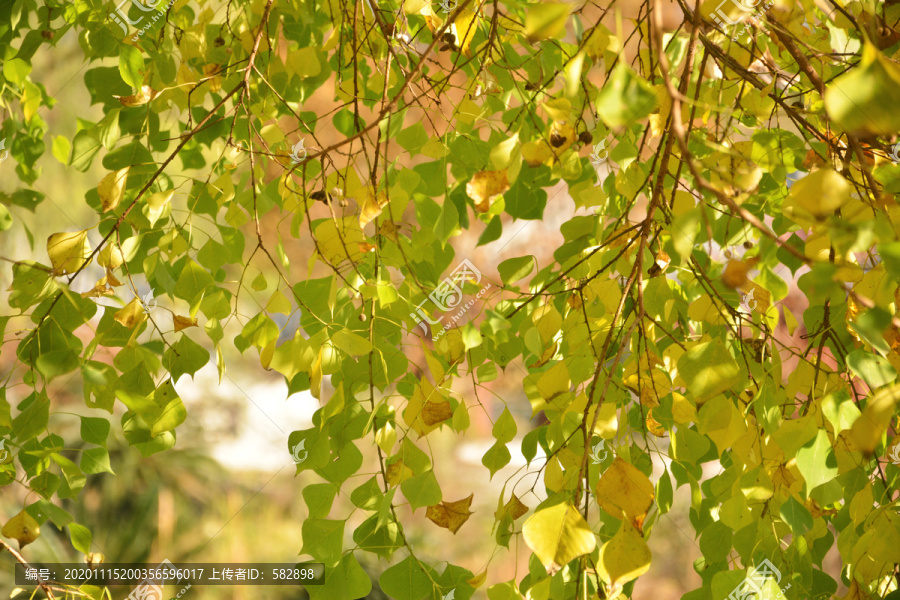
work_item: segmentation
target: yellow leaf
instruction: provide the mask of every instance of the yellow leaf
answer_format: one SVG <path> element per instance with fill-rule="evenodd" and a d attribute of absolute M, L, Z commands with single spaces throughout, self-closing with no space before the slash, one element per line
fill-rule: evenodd
<path fill-rule="evenodd" d="M 611 515 L 620 519 L 627 517 L 638 529 L 642 529 L 643 520 L 654 500 L 654 490 L 649 478 L 636 468 L 617 456 L 610 467 L 602 475 L 597 485 L 596 494 L 599 506 Z"/>
<path fill-rule="evenodd" d="M 123 255 L 117 244 L 109 242 L 98 254 L 97 261 L 99 265 L 110 269 L 114 269 L 120 266 L 124 261 Z"/>
<path fill-rule="evenodd" d="M 47 243 L 47 251 L 53 267 L 53 275 L 57 276 L 66 273 L 74 273 L 87 264 L 91 251 L 86 229 L 85 231 L 57 233 L 49 236 Z"/>
<path fill-rule="evenodd" d="M 532 43 L 540 40 L 559 37 L 565 33 L 565 25 L 571 10 L 570 4 L 558 2 L 541 2 L 529 5 L 525 21 L 525 31 L 528 41 Z"/>
<path fill-rule="evenodd" d="M 360 259 L 363 254 L 359 247 L 359 243 L 365 241 L 365 237 L 360 228 L 357 220 L 351 216 L 335 220 L 329 219 L 318 225 L 315 230 L 318 250 L 329 264 L 336 265 L 349 259 L 354 262 Z"/>
<path fill-rule="evenodd" d="M 856 420 L 851 428 L 851 438 L 858 450 L 870 455 L 879 443 L 886 427 L 890 424 L 900 398 L 900 383 L 891 387 L 882 389 L 869 399 L 861 417 Z"/>
<path fill-rule="evenodd" d="M 2 529 L 2 536 L 17 540 L 20 551 L 25 546 L 35 541 L 40 534 L 40 527 L 36 520 L 24 509 L 5 524 Z"/>
<path fill-rule="evenodd" d="M 104 176 L 98 185 L 97 190 L 102 208 L 102 212 L 107 212 L 116 208 L 123 198 L 129 167 L 125 167 L 116 171 L 111 172 Z"/>
<path fill-rule="evenodd" d="M 853 190 L 852 185 L 843 177 L 835 171 L 828 169 L 822 169 L 813 172 L 796 182 L 792 187 L 783 207 L 784 214 L 799 224 L 809 224 L 810 218 L 817 219 L 826 217 L 832 214 L 850 200 L 850 196 Z"/>
<path fill-rule="evenodd" d="M 483 585 L 486 579 L 487 569 L 481 573 L 470 579 L 466 581 L 470 586 L 476 589 Z"/>
<path fill-rule="evenodd" d="M 146 104 L 152 100 L 158 93 L 150 87 L 145 85 L 141 89 L 138 94 L 127 96 L 117 96 L 113 95 L 114 98 L 118 99 L 123 106 L 130 107 L 140 106 Z"/>
<path fill-rule="evenodd" d="M 174 327 L 174 331 L 177 332 L 190 327 L 194 327 L 198 326 L 198 322 L 196 318 L 191 318 L 178 315 L 173 316 Z"/>
<path fill-rule="evenodd" d="M 381 215 L 384 207 L 388 204 L 389 200 L 384 192 L 380 192 L 376 195 L 372 193 L 371 189 L 367 189 L 365 193 L 364 199 L 360 205 L 359 224 L 361 229 Z"/>
<path fill-rule="evenodd" d="M 477 30 L 477 13 L 473 8 L 480 0 L 473 0 L 470 6 L 460 11 L 454 20 L 454 25 L 456 36 L 456 44 L 466 56 L 471 56 L 470 49 L 471 42 Z"/>
<path fill-rule="evenodd" d="M 652 557 L 649 548 L 641 535 L 627 522 L 623 522 L 621 529 L 606 543 L 601 547 L 597 565 L 598 575 L 607 583 L 614 586 L 623 584 L 633 580 L 648 571 Z"/>
<path fill-rule="evenodd" d="M 562 503 L 538 511 L 527 520 L 523 526 L 523 536 L 527 545 L 541 561 L 547 570 L 554 573 L 577 557 L 592 552 L 596 546 L 595 536 L 585 520 L 572 504 Z"/>
<path fill-rule="evenodd" d="M 522 157 L 527 164 L 533 168 L 552 160 L 553 156 L 553 152 L 548 143 L 544 140 L 526 142 L 522 146 L 521 151 Z"/>
<path fill-rule="evenodd" d="M 573 126 L 564 121 L 554 121 L 551 125 L 549 143 L 553 151 L 558 158 L 572 145 L 576 138 L 576 134 Z"/>
<path fill-rule="evenodd" d="M 469 510 L 474 496 L 474 494 L 470 494 L 467 498 L 453 502 L 442 501 L 440 504 L 428 507 L 426 513 L 426 517 L 440 527 L 446 528 L 455 534 L 465 522 L 469 519 L 470 515 L 474 513 Z"/>
<path fill-rule="evenodd" d="M 475 208 L 478 213 L 486 213 L 490 208 L 491 202 L 510 188 L 506 170 L 501 171 L 485 171 L 477 172 L 467 184 L 466 189 L 467 194 L 475 203 Z"/>
<path fill-rule="evenodd" d="M 434 387 L 424 378 L 415 388 L 413 395 L 408 401 L 407 406 L 402 415 L 404 422 L 421 436 L 426 435 L 435 429 L 443 422 L 452 417 L 452 412 L 450 405 Z"/>
<path fill-rule="evenodd" d="M 141 324 L 147 318 L 143 305 L 136 296 L 130 303 L 118 311 L 114 315 L 114 319 L 122 325 L 130 329 L 132 329 Z"/>

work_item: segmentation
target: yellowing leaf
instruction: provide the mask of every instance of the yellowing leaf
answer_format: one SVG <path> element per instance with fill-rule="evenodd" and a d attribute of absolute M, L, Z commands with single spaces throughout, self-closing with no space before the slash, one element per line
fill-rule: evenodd
<path fill-rule="evenodd" d="M 49 236 L 47 243 L 47 249 L 53 269 L 53 275 L 57 276 L 65 273 L 72 274 L 87 264 L 91 251 L 87 235 L 87 230 L 76 232 L 69 232 L 57 233 Z"/>
<path fill-rule="evenodd" d="M 847 132 L 861 134 L 865 133 L 884 136 L 900 131 L 900 113 L 895 109 L 900 101 L 900 67 L 880 53 L 875 46 L 867 42 L 864 46 L 861 61 L 827 86 L 824 97 L 825 107 L 829 116 L 842 128 Z"/>
<path fill-rule="evenodd" d="M 101 205 L 104 213 L 115 209 L 121 201 L 124 195 L 126 181 L 129 167 L 125 167 L 116 171 L 111 172 L 104 176 L 98 185 L 97 190 Z"/>
<path fill-rule="evenodd" d="M 382 212 L 383 208 L 387 205 L 389 201 L 386 195 L 383 191 L 378 193 L 377 196 L 367 189 L 365 193 L 365 197 L 360 206 L 359 222 L 360 228 L 364 228 L 369 223 L 376 219 Z"/>
<path fill-rule="evenodd" d="M 617 456 L 611 465 L 602 475 L 597 485 L 596 494 L 599 506 L 611 515 L 619 519 L 626 518 L 634 524 L 638 529 L 642 529 L 643 520 L 654 500 L 654 490 L 649 478 L 632 465 Z"/>
<path fill-rule="evenodd" d="M 879 443 L 885 429 L 890 423 L 900 399 L 900 383 L 891 387 L 882 389 L 869 399 L 861 417 L 856 420 L 851 428 L 851 438 L 857 449 L 870 455 Z"/>
<path fill-rule="evenodd" d="M 329 264 L 336 265 L 349 259 L 354 262 L 360 259 L 363 254 L 359 247 L 359 243 L 365 241 L 365 237 L 360 228 L 358 221 L 351 216 L 335 220 L 329 219 L 318 225 L 315 230 L 318 250 Z"/>
<path fill-rule="evenodd" d="M 194 327 L 198 326 L 198 322 L 196 318 L 191 318 L 178 315 L 173 316 L 174 331 L 177 332 L 190 327 Z"/>
<path fill-rule="evenodd" d="M 124 261 L 123 255 L 117 244 L 110 242 L 98 253 L 97 261 L 99 265 L 110 269 L 114 269 L 121 265 Z"/>
<path fill-rule="evenodd" d="M 458 14 L 454 20 L 454 25 L 456 36 L 456 44 L 466 56 L 471 56 L 470 49 L 471 42 L 477 30 L 477 14 L 473 7 L 477 5 L 480 0 L 473 0 L 469 5 Z"/>
<path fill-rule="evenodd" d="M 428 507 L 426 511 L 426 517 L 440 527 L 448 529 L 455 534 L 473 513 L 469 510 L 474 496 L 474 494 L 470 494 L 467 498 L 453 502 L 442 501 L 440 504 Z"/>
<path fill-rule="evenodd" d="M 467 194 L 475 203 L 475 208 L 477 212 L 484 213 L 488 212 L 492 203 L 497 197 L 510 189 L 506 170 L 500 171 L 483 171 L 477 172 L 467 184 L 466 189 Z"/>
<path fill-rule="evenodd" d="M 533 168 L 552 160 L 554 153 L 547 141 L 543 140 L 537 141 L 531 141 L 523 144 L 521 149 L 522 157 L 527 164 Z"/>
<path fill-rule="evenodd" d="M 387 465 L 386 470 L 386 477 L 389 485 L 396 486 L 400 484 L 404 481 L 413 477 L 413 472 L 401 459 L 391 464 Z"/>
<path fill-rule="evenodd" d="M 577 557 L 592 552 L 596 546 L 595 536 L 585 520 L 572 504 L 564 503 L 539 510 L 526 521 L 522 529 L 525 542 L 548 570 L 554 573 Z"/>
<path fill-rule="evenodd" d="M 147 200 L 147 205 L 145 213 L 152 227 L 163 214 L 175 193 L 174 189 L 152 194 Z"/>
<path fill-rule="evenodd" d="M 429 401 L 423 406 L 421 415 L 423 423 L 427 426 L 437 425 L 453 417 L 453 412 L 449 401 L 445 400 L 440 402 Z"/>
<path fill-rule="evenodd" d="M 565 33 L 565 25 L 572 7 L 567 3 L 557 2 L 540 2 L 529 5 L 525 21 L 525 31 L 528 41 L 533 43 L 540 40 L 559 37 Z"/>
<path fill-rule="evenodd" d="M 149 86 L 144 85 L 138 93 L 130 96 L 119 96 L 113 95 L 114 98 L 118 99 L 123 106 L 130 107 L 140 106 L 146 104 L 152 100 L 158 93 Z"/>
<path fill-rule="evenodd" d="M 136 296 L 130 303 L 118 311 L 114 315 L 114 319 L 122 325 L 130 329 L 132 329 L 139 325 L 147 318 L 143 305 Z"/>
<path fill-rule="evenodd" d="M 40 527 L 36 520 L 26 511 L 22 510 L 5 524 L 2 529 L 2 536 L 17 540 L 20 551 L 25 546 L 35 541 L 40 534 Z"/>
<path fill-rule="evenodd" d="M 623 522 L 621 529 L 606 543 L 601 547 L 597 567 L 598 575 L 607 583 L 614 586 L 623 584 L 635 579 L 649 570 L 652 556 L 649 548 L 641 535 L 627 522 Z"/>
<path fill-rule="evenodd" d="M 783 207 L 784 214 L 796 222 L 804 224 L 803 220 L 811 217 L 815 219 L 827 217 L 832 214 L 850 200 L 852 185 L 843 177 L 835 171 L 828 169 L 821 169 L 812 173 L 796 182 L 792 187 Z"/>

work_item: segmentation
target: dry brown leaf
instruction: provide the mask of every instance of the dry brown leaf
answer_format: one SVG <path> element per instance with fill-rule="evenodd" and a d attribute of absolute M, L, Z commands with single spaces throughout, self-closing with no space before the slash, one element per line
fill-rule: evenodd
<path fill-rule="evenodd" d="M 365 242 L 359 242 L 358 244 L 360 252 L 365 253 L 374 251 L 377 247 L 375 245 Z"/>
<path fill-rule="evenodd" d="M 513 493 L 510 500 L 499 510 L 495 512 L 495 518 L 500 521 L 505 515 L 509 515 L 512 519 L 514 521 L 527 513 L 529 509 L 529 507 L 520 501 L 518 497 Z"/>
<path fill-rule="evenodd" d="M 453 412 L 449 401 L 445 400 L 438 402 L 429 401 L 424 404 L 421 414 L 422 422 L 427 426 L 435 425 L 452 418 Z"/>
<path fill-rule="evenodd" d="M 190 327 L 194 327 L 198 326 L 198 322 L 196 318 L 191 318 L 178 315 L 173 316 L 174 327 L 174 331 L 177 332 Z"/>
<path fill-rule="evenodd" d="M 113 95 L 114 98 L 118 99 L 123 106 L 130 107 L 134 107 L 146 104 L 158 95 L 158 92 L 145 84 L 137 94 L 126 96 L 117 96 Z"/>
<path fill-rule="evenodd" d="M 471 493 L 469 497 L 453 502 L 448 502 L 444 501 L 437 505 L 428 507 L 426 513 L 426 517 L 440 527 L 449 529 L 454 535 L 468 519 L 473 512 L 469 511 L 474 495 Z"/>
<path fill-rule="evenodd" d="M 487 213 L 493 201 L 505 192 L 510 188 L 506 170 L 501 171 L 485 171 L 477 172 L 467 184 L 466 189 L 467 194 L 475 203 L 475 208 L 478 213 Z"/>

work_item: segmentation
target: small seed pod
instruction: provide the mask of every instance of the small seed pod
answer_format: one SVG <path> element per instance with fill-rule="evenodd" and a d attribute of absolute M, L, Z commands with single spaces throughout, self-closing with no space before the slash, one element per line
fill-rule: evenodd
<path fill-rule="evenodd" d="M 321 190 L 311 193 L 309 197 L 315 200 L 323 202 L 327 202 L 327 196 L 325 190 Z"/>
<path fill-rule="evenodd" d="M 364 322 L 368 319 L 364 313 L 360 313 L 358 317 L 359 321 Z"/>
<path fill-rule="evenodd" d="M 566 137 L 556 132 L 552 132 L 550 138 L 550 144 L 555 148 L 562 146 L 566 141 Z"/>
<path fill-rule="evenodd" d="M 579 136 L 579 141 L 584 144 L 587 145 L 591 144 L 593 140 L 593 136 L 590 132 L 584 131 Z"/>
<path fill-rule="evenodd" d="M 753 243 L 749 241 L 745 241 L 743 244 L 743 246 L 745 249 L 749 249 L 753 248 Z"/>

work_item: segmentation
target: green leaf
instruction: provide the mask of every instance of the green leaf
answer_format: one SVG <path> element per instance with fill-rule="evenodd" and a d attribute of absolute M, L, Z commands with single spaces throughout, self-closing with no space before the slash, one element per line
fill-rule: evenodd
<path fill-rule="evenodd" d="M 482 464 L 489 469 L 492 478 L 494 474 L 508 464 L 511 458 L 511 455 L 508 449 L 504 444 L 497 442 L 486 452 L 482 458 Z"/>
<path fill-rule="evenodd" d="M 304 520 L 302 527 L 303 545 L 302 553 L 311 555 L 316 561 L 324 563 L 329 568 L 337 566 L 341 562 L 343 543 L 343 536 L 345 521 L 314 518 Z"/>
<path fill-rule="evenodd" d="M 881 54 L 873 44 L 866 42 L 860 63 L 830 83 L 826 88 L 824 99 L 828 116 L 848 133 L 884 136 L 900 131 L 900 112 L 894 109 L 900 102 L 900 67 Z"/>
<path fill-rule="evenodd" d="M 514 439 L 517 432 L 517 427 L 514 419 L 508 408 L 509 407 L 505 407 L 501 415 L 494 424 L 492 430 L 493 437 L 501 444 L 506 444 L 510 442 Z"/>
<path fill-rule="evenodd" d="M 726 391 L 734 389 L 743 381 L 742 371 L 740 367 L 719 339 L 699 344 L 691 348 L 678 359 L 678 371 L 687 384 L 688 390 L 694 395 L 695 401 L 698 405 Z"/>
<path fill-rule="evenodd" d="M 512 258 L 502 262 L 498 265 L 498 270 L 504 285 L 516 282 L 528 276 L 533 272 L 536 262 L 534 256 L 527 256 Z"/>
<path fill-rule="evenodd" d="M 815 488 L 834 479 L 838 474 L 837 462 L 827 432 L 819 428 L 815 438 L 802 447 L 797 451 L 796 460 L 797 467 L 806 481 L 807 496 Z"/>
<path fill-rule="evenodd" d="M 174 289 L 175 296 L 183 299 L 193 304 L 197 297 L 215 282 L 212 277 L 202 266 L 190 259 L 180 274 L 178 281 Z"/>
<path fill-rule="evenodd" d="M 73 522 L 68 525 L 72 545 L 77 550 L 86 555 L 91 553 L 92 539 L 92 535 L 89 529 L 82 525 Z"/>
<path fill-rule="evenodd" d="M 82 471 L 87 474 L 96 474 L 104 472 L 115 474 L 111 467 L 108 452 L 106 448 L 101 447 L 99 448 L 90 448 L 83 451 L 82 458 L 80 462 L 80 466 Z"/>
<path fill-rule="evenodd" d="M 540 509 L 526 521 L 523 527 L 523 536 L 526 543 L 546 568 L 563 567 L 576 558 L 591 552 L 596 548 L 596 539 L 590 528 L 576 508 L 567 502 L 547 508 Z"/>
<path fill-rule="evenodd" d="M 423 507 L 432 506 L 438 504 L 442 501 L 442 495 L 440 487 L 433 471 L 429 470 L 425 472 L 405 480 L 401 484 L 401 489 L 404 495 L 410 503 L 410 507 L 414 510 Z"/>
<path fill-rule="evenodd" d="M 787 500 L 782 504 L 779 514 L 782 520 L 791 527 L 791 533 L 795 536 L 802 536 L 812 529 L 813 523 L 812 515 L 806 507 L 796 500 L 793 496 L 789 496 Z"/>
<path fill-rule="evenodd" d="M 4 61 L 3 66 L 3 76 L 10 82 L 17 86 L 22 86 L 32 69 L 31 65 L 23 60 L 18 58 L 12 58 Z"/>
<path fill-rule="evenodd" d="M 409 556 L 402 561 L 384 571 L 378 580 L 382 590 L 387 596 L 396 600 L 421 600 L 431 593 L 433 585 L 427 573 L 413 557 Z"/>
<path fill-rule="evenodd" d="M 165 351 L 163 365 L 170 373 L 173 381 L 177 383 L 178 379 L 184 374 L 188 374 L 192 376 L 209 362 L 210 356 L 208 351 L 183 333 L 178 341 Z"/>
<path fill-rule="evenodd" d="M 367 597 L 373 588 L 369 577 L 359 564 L 353 553 L 350 552 L 343 556 L 339 565 L 332 569 L 326 568 L 321 585 L 312 585 L 305 588 L 309 594 L 310 600 L 332 600 L 340 598 L 354 599 Z"/>
<path fill-rule="evenodd" d="M 144 61 L 140 51 L 134 46 L 126 44 L 122 44 L 119 48 L 119 71 L 123 81 L 133 88 L 138 89 L 143 85 L 143 77 L 142 72 L 144 68 Z"/>
<path fill-rule="evenodd" d="M 44 395 L 32 394 L 18 406 L 22 412 L 12 420 L 12 429 L 15 433 L 15 439 L 20 442 L 24 442 L 37 436 L 45 430 L 48 424 L 49 416 L 50 400 Z"/>
<path fill-rule="evenodd" d="M 81 425 L 80 434 L 83 441 L 105 447 L 107 438 L 110 431 L 110 423 L 106 419 L 91 417 L 80 417 L 81 421 Z"/>
<path fill-rule="evenodd" d="M 657 102 L 656 93 L 652 86 L 643 79 L 629 67 L 620 62 L 597 96 L 596 101 L 596 108 L 602 120 L 610 127 L 621 127 L 629 125 L 647 116 L 656 108 Z"/>
<path fill-rule="evenodd" d="M 884 358 L 862 349 L 856 349 L 848 354 L 846 359 L 848 367 L 869 386 L 873 390 L 893 382 L 897 376 L 897 372 L 889 361 Z"/>
<path fill-rule="evenodd" d="M 373 349 L 371 342 L 367 339 L 345 328 L 334 333 L 330 339 L 335 346 L 353 357 L 363 356 L 370 353 Z"/>
<path fill-rule="evenodd" d="M 565 32 L 565 25 L 572 8 L 570 4 L 559 2 L 541 2 L 528 5 L 525 22 L 525 32 L 530 43 L 550 38 L 561 37 Z"/>

